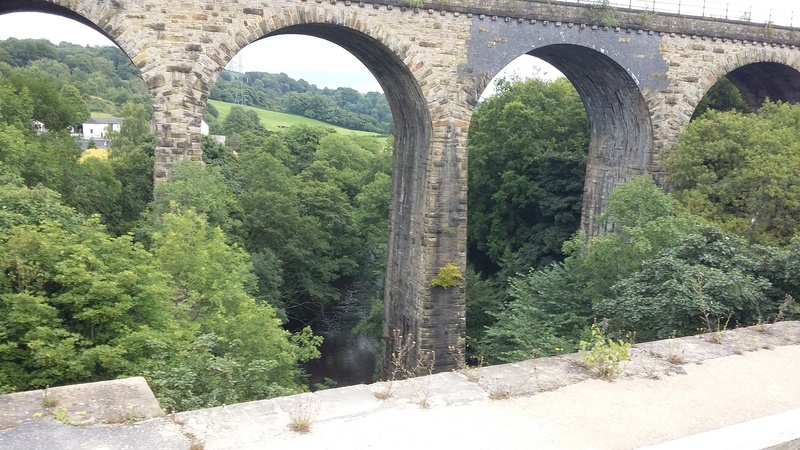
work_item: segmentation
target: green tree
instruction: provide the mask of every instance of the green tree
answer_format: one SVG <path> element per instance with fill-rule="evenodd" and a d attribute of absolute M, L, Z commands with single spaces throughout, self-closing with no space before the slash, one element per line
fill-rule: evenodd
<path fill-rule="evenodd" d="M 385 276 L 385 264 L 387 256 L 389 208 L 391 193 L 391 177 L 386 173 L 378 172 L 372 181 L 362 187 L 355 199 L 356 208 L 354 212 L 354 219 L 357 227 L 363 234 L 365 240 L 363 246 L 366 253 L 366 257 L 371 263 L 370 267 L 375 278 L 381 278 Z"/>
<path fill-rule="evenodd" d="M 160 225 L 159 218 L 165 213 L 176 209 L 193 211 L 198 214 L 204 215 L 211 226 L 217 226 L 223 229 L 230 238 L 236 239 L 240 234 L 242 212 L 237 198 L 226 183 L 219 169 L 213 166 L 205 166 L 193 161 L 187 161 L 174 165 L 174 177 L 168 182 L 160 183 L 155 186 L 154 199 L 150 206 L 150 212 L 152 219 L 149 223 L 158 228 Z"/>
<path fill-rule="evenodd" d="M 502 268 L 512 273 L 562 259 L 561 243 L 576 231 L 579 225 L 588 140 L 588 123 L 583 105 L 577 93 L 564 78 L 553 82 L 530 80 L 499 83 L 498 94 L 481 104 L 474 114 L 469 134 L 469 196 L 468 229 L 469 259 L 479 271 L 489 275 Z"/>
<path fill-rule="evenodd" d="M 154 186 L 153 181 L 154 157 L 152 156 L 153 144 L 152 140 L 148 143 L 144 143 L 139 147 L 122 149 L 118 147 L 112 148 L 108 161 L 113 170 L 115 179 L 120 183 L 120 192 L 115 202 L 109 209 L 102 212 L 103 219 L 111 232 L 117 235 L 121 235 L 133 231 L 139 226 L 148 205 L 153 199 Z"/>
<path fill-rule="evenodd" d="M 16 127 L 0 122 L 0 182 L 5 182 L 14 179 L 19 179 L 22 175 L 25 158 L 25 149 L 27 145 L 26 138 L 22 131 Z"/>
<path fill-rule="evenodd" d="M 742 325 L 751 325 L 776 314 L 783 296 L 769 298 L 773 287 L 769 280 L 758 275 L 758 269 L 771 263 L 761 258 L 763 254 L 740 238 L 723 232 L 713 227 L 706 227 L 683 238 L 679 244 L 664 251 L 658 257 L 644 262 L 640 270 L 613 286 L 615 294 L 596 304 L 599 314 L 610 319 L 609 323 L 615 328 L 635 331 L 638 340 L 664 339 L 674 334 L 679 336 L 692 334 L 709 326 L 702 317 L 707 316 L 714 332 L 718 322 Z"/>
<path fill-rule="evenodd" d="M 612 295 L 612 287 L 618 281 L 639 270 L 644 262 L 657 256 L 663 251 L 676 245 L 686 236 L 695 232 L 703 224 L 700 218 L 677 214 L 673 206 L 674 200 L 657 186 L 649 176 L 640 176 L 614 188 L 608 198 L 608 209 L 602 218 L 615 224 L 614 233 L 597 236 L 588 241 L 579 233 L 563 245 L 571 265 L 578 271 L 583 287 L 583 295 L 593 304 Z"/>
<path fill-rule="evenodd" d="M 60 94 L 60 99 L 65 110 L 63 120 L 67 123 L 68 127 L 74 127 L 90 118 L 90 113 L 89 108 L 78 89 L 74 86 L 70 84 L 65 84 L 61 87 Z"/>
<path fill-rule="evenodd" d="M 496 322 L 487 329 L 481 343 L 481 354 L 485 355 L 490 362 L 512 362 L 542 355 L 551 355 L 562 351 L 569 352 L 577 350 L 577 340 L 593 318 L 592 304 L 581 293 L 583 286 L 576 270 L 560 263 L 555 263 L 543 269 L 532 271 L 528 275 L 512 279 L 509 283 L 510 303 L 497 315 Z"/>
<path fill-rule="evenodd" d="M 4 98 L 0 106 L 0 122 L 17 128 L 21 131 L 27 131 L 31 129 L 34 112 L 34 101 L 27 86 L 20 86 L 14 83 L 3 75 L 2 65 L 0 65 L 0 98 Z M 10 72 L 10 68 L 5 70 Z"/>
<path fill-rule="evenodd" d="M 22 40 L 14 38 L 10 38 L 3 43 L 11 58 L 9 63 L 17 67 L 26 67 L 31 61 L 35 61 L 41 59 L 56 59 L 56 55 L 52 43 L 45 39 L 26 39 Z"/>
<path fill-rule="evenodd" d="M 677 190 L 676 196 L 686 210 L 715 222 L 725 229 L 764 243 L 786 244 L 798 230 L 796 218 L 800 213 L 800 183 L 796 183 L 796 174 L 800 169 L 800 106 L 767 102 L 757 114 L 742 114 L 735 112 L 709 112 L 689 125 L 663 163 L 671 183 Z"/>
<path fill-rule="evenodd" d="M 118 136 L 111 136 L 112 148 L 120 149 L 124 147 L 137 147 L 147 143 L 150 139 L 152 132 L 149 113 L 143 104 L 125 103 L 122 107 L 122 120 Z"/>
<path fill-rule="evenodd" d="M 110 162 L 99 158 L 91 157 L 85 159 L 77 164 L 71 166 L 71 172 L 65 174 L 61 189 L 63 201 L 83 213 L 88 215 L 98 213 L 105 216 L 114 206 L 121 191 L 121 182 L 115 178 L 114 168 Z"/>
<path fill-rule="evenodd" d="M 724 111 L 736 111 L 742 113 L 750 113 L 750 108 L 744 100 L 740 92 L 736 86 L 725 77 L 717 81 L 701 100 L 696 107 L 691 119 L 694 120 L 701 116 L 709 110 Z"/>
<path fill-rule="evenodd" d="M 334 133 L 321 138 L 315 155 L 316 159 L 313 164 L 323 163 L 332 168 L 330 180 L 335 182 L 347 195 L 349 201 L 355 198 L 367 179 L 372 174 L 370 170 L 373 166 L 373 160 L 376 156 L 373 149 L 367 149 L 361 146 L 354 138 Z M 306 172 L 313 172 L 313 168 L 307 168 Z M 321 181 L 325 181 L 325 176 L 317 178 Z"/>
<path fill-rule="evenodd" d="M 3 343 L 0 347 L 0 386 L 5 392 L 68 383 L 93 381 L 129 375 L 155 355 L 157 348 L 138 344 L 146 341 L 155 342 L 167 339 L 174 325 L 171 319 L 168 286 L 162 273 L 155 269 L 150 254 L 131 242 L 130 237 L 111 238 L 95 218 L 65 229 L 59 222 L 45 220 L 38 224 L 13 226 L 0 245 L 0 315 Z"/>
<path fill-rule="evenodd" d="M 299 173 L 311 164 L 316 158 L 315 154 L 320 144 L 321 139 L 334 132 L 333 129 L 321 127 L 315 127 L 304 125 L 295 125 L 290 128 L 281 134 L 296 162 L 290 167 L 294 173 Z"/>
<path fill-rule="evenodd" d="M 16 86 L 18 92 L 26 90 L 33 102 L 32 118 L 43 123 L 46 128 L 51 131 L 63 131 L 80 123 L 89 117 L 87 105 L 74 86 L 66 84 L 62 87 L 58 80 L 52 76 L 36 69 L 26 69 L 13 69 L 9 78 L 10 83 Z"/>
<path fill-rule="evenodd" d="M 249 131 L 261 136 L 266 136 L 268 132 L 260 122 L 260 119 L 255 112 L 238 106 L 233 106 L 222 123 L 222 128 L 225 135 L 230 137 Z"/>
<path fill-rule="evenodd" d="M 496 321 L 488 325 L 479 343 L 479 353 L 490 360 L 507 361 L 528 357 L 534 350 L 539 354 L 553 354 L 557 348 L 568 351 L 574 350 L 593 320 L 606 315 L 616 326 L 623 327 L 623 322 L 613 322 L 620 311 L 608 309 L 609 300 L 617 297 L 616 286 L 638 272 L 651 260 L 677 245 L 701 227 L 701 219 L 694 217 L 676 216 L 671 198 L 657 187 L 649 177 L 638 177 L 615 188 L 610 194 L 604 219 L 616 224 L 612 233 L 587 240 L 580 232 L 564 244 L 565 261 L 510 278 L 507 304 L 500 308 L 488 306 L 485 310 L 496 315 Z M 598 313 L 598 304 L 607 308 Z M 661 317 L 666 322 L 672 319 Z"/>
<path fill-rule="evenodd" d="M 169 282 L 177 291 L 175 301 L 180 321 L 196 325 L 198 333 L 191 347 L 185 348 L 178 354 L 156 359 L 148 375 L 164 407 L 179 410 L 252 400 L 298 392 L 302 389 L 299 363 L 319 356 L 317 348 L 321 341 L 307 329 L 293 336 L 281 328 L 281 323 L 272 307 L 264 303 L 257 303 L 252 294 L 257 286 L 249 255 L 237 246 L 228 244 L 221 228 L 209 226 L 204 217 L 190 210 L 164 213 L 160 218 L 163 227 L 153 237 L 153 254 L 160 268 L 169 275 Z"/>

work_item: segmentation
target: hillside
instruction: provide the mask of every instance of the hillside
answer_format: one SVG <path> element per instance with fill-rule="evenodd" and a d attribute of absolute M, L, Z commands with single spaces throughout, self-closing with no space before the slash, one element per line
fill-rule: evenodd
<path fill-rule="evenodd" d="M 361 93 L 351 88 L 321 89 L 302 80 L 295 80 L 285 74 L 272 74 L 260 72 L 237 73 L 225 70 L 220 76 L 210 94 L 210 99 L 235 104 L 237 99 L 243 99 L 245 104 L 264 109 L 257 111 L 269 130 L 298 123 L 336 126 L 340 130 L 362 130 L 368 135 L 376 134 L 387 135 L 393 134 L 394 126 L 390 109 L 384 95 L 379 92 Z M 67 84 L 74 86 L 86 102 L 92 117 L 121 116 L 123 104 L 130 102 L 144 105 L 152 115 L 152 103 L 144 83 L 137 69 L 120 49 L 115 47 L 87 47 L 66 43 L 56 45 L 45 40 L 19 39 L 0 40 L 0 73 L 5 62 L 9 67 L 28 68 L 57 80 L 57 88 Z M 299 122 L 291 114 L 316 119 L 308 122 Z M 224 116 L 229 108 L 221 107 Z M 280 111 L 290 114 L 284 115 L 272 111 Z"/>
<path fill-rule="evenodd" d="M 249 106 L 241 106 L 245 109 L 255 111 L 264 126 L 271 131 L 277 131 L 295 125 L 302 124 L 312 126 L 322 126 L 331 128 L 335 130 L 339 133 L 358 136 L 369 136 L 380 137 L 381 135 L 377 133 L 357 130 L 353 130 L 336 126 L 317 120 L 297 115 L 272 111 L 265 109 Z M 233 106 L 240 106 L 235 104 L 216 100 L 209 100 L 208 103 L 214 106 L 219 111 L 219 120 L 222 121 L 228 114 Z"/>
<path fill-rule="evenodd" d="M 285 74 L 272 74 L 261 72 L 238 73 L 225 70 L 221 74 L 210 94 L 210 99 L 235 103 L 241 103 L 266 109 L 300 115 L 345 128 L 374 132 L 385 135 L 393 134 L 394 128 L 391 111 L 385 96 L 379 92 L 369 92 L 365 94 L 348 87 L 341 87 L 334 89 L 325 88 L 321 89 L 301 79 L 295 80 Z"/>

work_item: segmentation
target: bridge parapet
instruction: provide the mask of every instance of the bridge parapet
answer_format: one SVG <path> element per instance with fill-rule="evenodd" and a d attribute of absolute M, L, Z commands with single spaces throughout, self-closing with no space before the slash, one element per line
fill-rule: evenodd
<path fill-rule="evenodd" d="M 415 11 L 420 14 L 446 14 L 463 15 L 469 18 L 476 16 L 481 19 L 524 22 L 529 24 L 532 20 L 566 24 L 638 30 L 657 33 L 714 37 L 722 39 L 763 42 L 779 45 L 800 45 L 800 29 L 773 20 L 760 23 L 740 18 L 723 18 L 720 14 L 712 16 L 675 13 L 671 8 L 654 11 L 645 7 L 638 9 L 613 3 L 608 6 L 599 7 L 590 0 L 570 2 L 523 0 L 449 0 L 445 4 L 437 2 L 424 2 L 422 8 L 409 8 L 406 0 L 375 0 L 371 2 L 358 2 L 375 7 L 389 7 Z"/>

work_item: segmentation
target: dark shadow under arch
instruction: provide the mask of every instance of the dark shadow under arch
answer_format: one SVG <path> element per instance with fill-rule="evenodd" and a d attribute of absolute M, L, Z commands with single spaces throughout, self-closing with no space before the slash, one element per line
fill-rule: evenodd
<path fill-rule="evenodd" d="M 767 98 L 773 101 L 779 101 L 791 103 L 800 103 L 800 72 L 789 66 L 780 63 L 768 62 L 761 62 L 744 65 L 730 72 L 726 76 L 739 90 L 743 98 L 753 112 L 756 112 Z"/>
<path fill-rule="evenodd" d="M 565 75 L 578 92 L 585 106 L 591 129 L 589 155 L 588 159 L 582 211 L 582 228 L 590 236 L 605 231 L 605 225 L 598 223 L 595 218 L 603 212 L 606 199 L 612 188 L 636 175 L 647 173 L 650 163 L 654 140 L 649 109 L 637 84 L 627 71 L 609 56 L 587 47 L 569 44 L 555 44 L 541 47 L 528 53 L 554 66 Z"/>

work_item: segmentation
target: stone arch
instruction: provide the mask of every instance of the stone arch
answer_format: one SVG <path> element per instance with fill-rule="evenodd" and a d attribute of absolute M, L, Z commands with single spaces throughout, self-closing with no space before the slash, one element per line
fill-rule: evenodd
<path fill-rule="evenodd" d="M 8 0 L 0 3 L 0 15 L 21 12 L 29 12 L 50 14 L 78 22 L 100 33 L 121 49 L 136 68 L 140 76 L 147 85 L 153 107 L 157 110 L 158 96 L 153 86 L 152 79 L 158 71 L 156 65 L 136 64 L 137 58 L 147 47 L 148 41 L 134 37 L 129 37 L 136 27 L 124 21 L 123 15 L 110 2 L 54 0 Z"/>
<path fill-rule="evenodd" d="M 133 61 L 134 57 L 140 52 L 133 40 L 127 39 L 122 35 L 126 28 L 117 10 L 110 3 L 93 1 L 41 0 L 10 0 L 0 3 L 0 15 L 18 12 L 33 12 L 51 14 L 78 22 L 100 33 L 113 42 Z M 143 41 L 138 45 L 144 45 Z"/>
<path fill-rule="evenodd" d="M 726 53 L 725 57 L 720 57 L 716 62 L 699 69 L 704 71 L 688 75 L 674 75 L 666 102 L 667 113 L 669 125 L 664 141 L 666 149 L 676 143 L 679 135 L 689 123 L 699 103 L 719 79 L 727 77 L 739 90 L 752 111 L 756 112 L 766 98 L 794 103 L 800 102 L 800 56 L 786 48 L 750 47 L 747 42 L 737 44 L 730 43 L 720 49 Z"/>
<path fill-rule="evenodd" d="M 773 50 L 769 52 L 757 49 L 741 55 L 728 57 L 722 64 L 710 68 L 708 76 L 701 79 L 697 86 L 697 93 L 693 96 L 698 103 L 720 78 L 728 78 L 739 90 L 743 98 L 753 112 L 757 111 L 766 99 L 794 103 L 800 102 L 800 59 L 790 53 Z"/>
<path fill-rule="evenodd" d="M 385 358 L 393 353 L 395 345 L 401 344 L 390 339 L 390 330 L 401 330 L 403 335 L 417 337 L 424 326 L 416 317 L 422 300 L 420 279 L 426 278 L 423 248 L 426 212 L 430 207 L 427 192 L 429 165 L 436 126 L 443 127 L 433 122 L 429 99 L 423 91 L 424 80 L 433 73 L 424 60 L 408 51 L 408 46 L 382 26 L 371 26 L 369 16 L 354 11 L 313 6 L 282 11 L 274 16 L 265 16 L 252 21 L 244 19 L 223 45 L 219 46 L 219 55 L 211 57 L 218 63 L 214 79 L 239 50 L 255 41 L 277 35 L 298 34 L 320 38 L 338 45 L 352 54 L 367 67 L 382 87 L 392 112 L 395 128 L 392 169 L 392 193 L 388 250 L 387 277 L 386 290 L 383 353 Z M 414 361 L 418 348 L 409 352 L 408 359 Z M 459 185 L 455 184 L 441 189 L 458 189 Z"/>
<path fill-rule="evenodd" d="M 356 12 L 343 13 L 334 9 L 310 8 L 287 11 L 283 10 L 278 14 L 251 21 L 243 20 L 238 30 L 231 35 L 227 43 L 219 47 L 218 54 L 211 57 L 218 65 L 214 79 L 234 56 L 247 45 L 270 36 L 293 34 L 306 35 L 323 39 L 338 45 L 351 53 L 365 65 L 375 77 L 385 92 L 395 121 L 395 152 L 404 162 L 401 166 L 408 168 L 412 163 L 405 158 L 413 158 L 423 162 L 426 158 L 425 151 L 429 148 L 432 132 L 432 126 L 428 106 L 418 79 L 425 62 L 406 54 L 407 47 L 402 47 L 380 26 L 370 27 L 368 17 L 362 17 Z M 206 86 L 209 93 L 213 82 Z"/>
<path fill-rule="evenodd" d="M 595 218 L 605 209 L 605 200 L 613 187 L 635 176 L 648 172 L 653 144 L 653 133 L 650 110 L 635 79 L 622 66 L 609 56 L 601 52 L 585 46 L 572 44 L 554 44 L 536 48 L 528 53 L 554 66 L 565 75 L 577 90 L 585 106 L 590 125 L 590 142 L 582 210 L 582 229 L 592 236 L 605 231 L 605 225 L 598 223 Z"/>
<path fill-rule="evenodd" d="M 740 91 L 744 99 L 753 112 L 757 111 L 767 98 L 771 100 L 793 103 L 800 101 L 800 72 L 795 68 L 778 63 L 768 62 L 756 63 L 743 66 L 728 73 L 727 77 Z"/>

